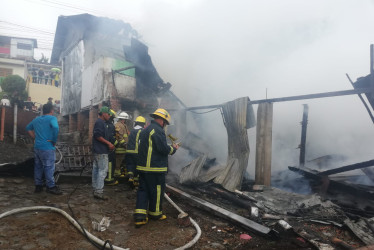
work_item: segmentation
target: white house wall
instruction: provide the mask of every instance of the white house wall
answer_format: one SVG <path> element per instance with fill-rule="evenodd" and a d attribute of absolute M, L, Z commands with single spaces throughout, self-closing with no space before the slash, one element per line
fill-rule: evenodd
<path fill-rule="evenodd" d="M 11 43 L 10 54 L 11 58 L 19 58 L 17 57 L 26 58 L 33 58 L 34 54 L 34 44 L 32 40 L 26 39 L 15 38 L 11 38 Z M 17 48 L 17 45 L 18 43 L 30 45 L 30 50 L 25 49 L 21 49 Z"/>
<path fill-rule="evenodd" d="M 109 100 L 111 92 L 110 87 L 113 81 L 112 74 L 112 69 L 116 66 L 114 66 L 118 60 L 112 58 L 106 57 L 101 57 L 83 71 L 82 82 L 82 90 L 81 107 L 84 108 L 101 103 L 103 101 Z M 118 97 L 130 100 L 135 100 L 136 90 L 136 82 L 135 77 L 127 76 L 128 75 L 115 74 L 114 78 L 115 84 L 117 91 Z"/>
<path fill-rule="evenodd" d="M 14 75 L 18 75 L 25 79 L 25 64 L 24 60 L 11 59 L 7 58 L 0 58 L 0 68 L 8 69 L 12 70 L 12 74 Z"/>
<path fill-rule="evenodd" d="M 96 61 L 85 69 L 82 76 L 83 84 L 82 82 L 83 89 L 81 103 L 82 109 L 91 105 L 95 105 L 108 98 L 109 96 L 108 89 L 108 85 L 106 81 L 105 72 L 110 72 L 110 61 L 106 58 L 101 57 Z"/>
<path fill-rule="evenodd" d="M 134 101 L 136 97 L 136 79 L 133 77 L 125 75 L 119 74 L 115 74 L 114 80 L 116 89 L 119 97 L 129 100 Z"/>

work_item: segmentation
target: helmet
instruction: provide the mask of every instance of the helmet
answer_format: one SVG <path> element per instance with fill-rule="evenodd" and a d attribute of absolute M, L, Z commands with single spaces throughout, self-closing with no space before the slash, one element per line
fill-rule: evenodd
<path fill-rule="evenodd" d="M 146 123 L 146 119 L 144 117 L 140 116 L 138 116 L 135 120 L 135 122 L 144 123 Z"/>
<path fill-rule="evenodd" d="M 168 125 L 169 125 L 171 118 L 170 114 L 164 109 L 158 108 L 160 109 L 158 109 L 153 113 L 149 115 L 153 118 L 157 118 L 158 117 L 164 119 Z"/>
<path fill-rule="evenodd" d="M 110 109 L 110 116 L 115 117 L 117 116 L 116 112 L 112 109 Z"/>
<path fill-rule="evenodd" d="M 129 119 L 129 115 L 125 112 L 121 112 L 121 114 L 120 112 L 117 118 L 120 119 L 124 119 L 128 120 Z"/>

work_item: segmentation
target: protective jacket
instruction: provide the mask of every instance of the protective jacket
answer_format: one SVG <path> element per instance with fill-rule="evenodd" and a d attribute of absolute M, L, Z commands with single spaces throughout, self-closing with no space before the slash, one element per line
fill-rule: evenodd
<path fill-rule="evenodd" d="M 129 174 L 131 174 L 136 177 L 134 178 L 138 181 L 136 169 L 137 162 L 137 158 L 139 142 L 139 137 L 143 127 L 136 125 L 133 130 L 131 130 L 129 137 L 129 139 L 126 152 L 126 165 L 128 173 Z"/>
<path fill-rule="evenodd" d="M 131 131 L 128 140 L 127 148 L 126 153 L 129 154 L 136 154 L 138 153 L 139 139 L 140 134 L 143 128 L 141 126 L 137 126 L 132 130 Z"/>
<path fill-rule="evenodd" d="M 128 137 L 129 131 L 126 125 L 119 121 L 115 125 L 117 144 L 115 145 L 116 147 L 116 154 L 125 154 L 126 152 L 126 145 L 128 141 Z"/>
<path fill-rule="evenodd" d="M 168 166 L 168 155 L 172 155 L 176 152 L 176 148 L 167 144 L 166 137 L 165 133 L 162 127 L 158 123 L 153 120 L 150 125 L 146 128 L 141 131 L 140 136 L 140 140 L 138 150 L 137 167 L 136 169 L 141 172 L 158 172 L 162 173 L 167 172 Z"/>

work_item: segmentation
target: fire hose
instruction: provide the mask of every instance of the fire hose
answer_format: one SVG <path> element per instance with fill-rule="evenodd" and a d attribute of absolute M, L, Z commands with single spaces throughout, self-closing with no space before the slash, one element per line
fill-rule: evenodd
<path fill-rule="evenodd" d="M 100 246 L 104 246 L 108 249 L 121 250 L 129 250 L 129 248 L 123 248 L 116 246 L 112 245 L 112 246 L 108 245 L 103 241 L 90 233 L 86 230 L 82 229 L 78 222 L 67 213 L 63 210 L 58 208 L 47 206 L 33 206 L 31 207 L 26 207 L 14 209 L 0 214 L 0 219 L 11 215 L 25 212 L 40 211 L 50 211 L 58 213 L 65 217 L 70 223 L 78 229 L 81 233 L 86 235 L 89 239 L 93 241 Z M 191 223 L 195 226 L 197 233 L 195 237 L 189 242 L 185 245 L 176 249 L 177 250 L 183 250 L 191 247 L 197 242 L 201 235 L 201 230 L 198 224 L 189 216 Z M 180 209 L 165 193 L 165 197 L 184 217 L 188 215 Z"/>
<path fill-rule="evenodd" d="M 176 249 L 177 250 L 182 250 L 187 249 L 193 246 L 199 239 L 201 235 L 201 230 L 198 224 L 190 217 L 189 216 L 190 221 L 194 226 L 197 232 L 194 238 L 189 242 L 185 245 Z M 178 216 L 178 218 L 183 218 L 188 216 L 188 214 L 186 213 L 173 202 L 169 196 L 165 193 L 164 196 L 173 207 L 177 209 L 180 213 Z"/>
<path fill-rule="evenodd" d="M 85 233 L 83 230 L 75 219 L 73 218 L 63 210 L 54 207 L 44 206 L 33 206 L 31 207 L 26 207 L 14 209 L 0 214 L 0 219 L 1 219 L 10 215 L 16 214 L 19 213 L 35 211 L 50 211 L 58 213 L 62 215 L 70 221 L 81 233 L 85 234 L 93 241 L 97 244 L 102 246 L 106 246 L 106 248 L 110 248 L 110 246 L 106 244 L 106 243 L 90 233 L 86 230 L 85 229 Z M 123 248 L 116 246 L 112 245 L 113 250 L 129 250 L 129 248 Z"/>

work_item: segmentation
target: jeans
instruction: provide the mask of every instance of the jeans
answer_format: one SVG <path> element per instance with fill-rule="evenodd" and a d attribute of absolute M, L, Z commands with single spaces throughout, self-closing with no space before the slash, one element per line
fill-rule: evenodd
<path fill-rule="evenodd" d="M 34 149 L 35 162 L 34 171 L 34 175 L 35 185 L 40 185 L 41 187 L 44 183 L 43 184 L 43 172 L 46 180 L 46 185 L 49 189 L 55 186 L 54 174 L 55 170 L 55 150 L 46 150 Z"/>
<path fill-rule="evenodd" d="M 106 177 L 108 169 L 108 154 L 94 154 L 93 157 L 94 157 L 92 173 L 92 185 L 94 193 L 103 193 L 104 184 L 104 180 Z"/>

